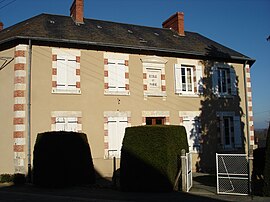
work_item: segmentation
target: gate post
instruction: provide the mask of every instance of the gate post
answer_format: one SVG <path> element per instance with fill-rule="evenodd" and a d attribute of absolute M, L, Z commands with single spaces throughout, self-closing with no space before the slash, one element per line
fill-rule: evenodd
<path fill-rule="evenodd" d="M 181 152 L 181 161 L 182 177 L 182 191 L 187 192 L 187 172 L 186 174 L 187 170 L 186 168 L 187 164 L 186 157 L 185 149 L 182 149 Z"/>

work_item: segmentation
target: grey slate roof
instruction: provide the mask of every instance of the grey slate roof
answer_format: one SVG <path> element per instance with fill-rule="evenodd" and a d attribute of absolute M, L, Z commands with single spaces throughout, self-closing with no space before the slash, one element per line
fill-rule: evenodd
<path fill-rule="evenodd" d="M 213 41 L 197 33 L 185 31 L 185 36 L 180 36 L 173 30 L 169 29 L 149 27 L 98 20 L 90 19 L 84 19 L 84 24 L 78 25 L 75 24 L 71 17 L 65 16 L 46 14 L 41 14 L 39 15 L 5 29 L 0 32 L 0 50 L 4 48 L 4 45 L 18 43 L 17 41 L 30 39 L 38 44 L 42 42 L 53 43 L 68 44 L 79 47 L 81 46 L 94 47 L 97 49 L 102 48 L 107 50 L 111 48 L 115 48 L 132 51 L 143 51 L 152 52 L 156 54 L 190 56 L 188 57 L 204 58 L 208 58 L 233 61 L 234 60 L 241 62 L 247 61 L 251 65 L 256 61 L 240 53 Z"/>

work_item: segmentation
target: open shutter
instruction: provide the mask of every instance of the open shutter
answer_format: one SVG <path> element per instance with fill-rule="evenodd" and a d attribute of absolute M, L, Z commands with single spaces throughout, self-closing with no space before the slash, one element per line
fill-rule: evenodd
<path fill-rule="evenodd" d="M 241 127 L 241 123 L 240 116 L 234 116 L 234 135 L 235 147 L 238 148 L 242 148 L 242 142 Z"/>
<path fill-rule="evenodd" d="M 218 79 L 218 68 L 216 67 L 212 67 L 212 73 L 211 71 L 212 75 L 212 91 L 215 95 L 219 95 L 218 86 L 219 86 Z"/>
<path fill-rule="evenodd" d="M 76 60 L 68 59 L 67 64 L 67 85 L 68 89 L 76 89 L 76 63 L 77 65 Z"/>
<path fill-rule="evenodd" d="M 202 66 L 200 65 L 199 64 L 196 68 L 196 76 L 197 92 L 199 94 L 203 94 L 203 85 L 202 70 Z"/>
<path fill-rule="evenodd" d="M 175 93 L 180 93 L 181 91 L 181 87 L 180 83 L 181 79 L 181 65 L 175 64 L 175 72 L 174 70 L 175 74 Z"/>
<path fill-rule="evenodd" d="M 230 82 L 231 88 L 231 94 L 235 96 L 236 94 L 237 96 L 237 83 L 235 70 L 232 68 L 230 68 L 230 78 L 231 84 Z"/>
<path fill-rule="evenodd" d="M 58 55 L 57 58 L 57 88 L 60 89 L 66 89 L 67 81 L 67 70 L 66 72 L 67 61 L 65 57 L 62 57 Z"/>
<path fill-rule="evenodd" d="M 117 81 L 118 91 L 125 91 L 125 66 L 123 63 L 118 63 L 117 68 Z"/>
<path fill-rule="evenodd" d="M 108 80 L 109 90 L 112 91 L 117 91 L 117 67 L 114 61 L 110 61 L 108 67 Z"/>

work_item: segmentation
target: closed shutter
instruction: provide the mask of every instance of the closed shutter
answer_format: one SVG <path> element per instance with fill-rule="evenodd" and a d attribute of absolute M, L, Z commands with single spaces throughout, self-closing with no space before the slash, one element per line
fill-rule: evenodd
<path fill-rule="evenodd" d="M 62 57 L 58 55 L 57 58 L 57 88 L 60 89 L 66 89 L 67 81 L 67 74 L 66 70 L 67 62 L 65 58 L 66 57 Z"/>
<path fill-rule="evenodd" d="M 118 63 L 117 70 L 117 85 L 118 91 L 125 91 L 126 86 L 125 85 L 125 67 L 124 63 Z"/>
<path fill-rule="evenodd" d="M 175 91 L 176 93 L 180 93 L 181 91 L 181 87 L 180 83 L 181 79 L 181 66 L 177 64 L 175 64 Z"/>
<path fill-rule="evenodd" d="M 126 124 L 128 124 L 127 117 L 117 117 L 119 118 L 118 131 L 118 143 L 119 157 L 120 157 L 122 145 L 123 139 L 125 134 L 125 130 L 128 125 Z"/>
<path fill-rule="evenodd" d="M 211 71 L 212 77 L 212 91 L 215 95 L 219 95 L 219 90 L 218 92 L 219 87 L 218 78 L 218 68 L 216 67 L 212 67 L 212 73 Z"/>
<path fill-rule="evenodd" d="M 65 131 L 65 126 L 66 126 L 64 117 L 56 117 L 56 131 Z"/>
<path fill-rule="evenodd" d="M 234 116 L 234 135 L 235 147 L 238 148 L 242 148 L 242 138 L 241 127 L 241 123 L 240 116 Z"/>
<path fill-rule="evenodd" d="M 203 94 L 203 81 L 202 70 L 202 66 L 200 65 L 199 64 L 196 68 L 196 76 L 197 92 L 199 94 Z"/>
<path fill-rule="evenodd" d="M 114 156 L 118 158 L 120 158 L 122 143 L 124 137 L 125 131 L 126 126 L 127 128 L 127 117 L 109 117 L 108 120 L 108 132 L 109 150 L 109 154 L 110 156 Z"/>
<path fill-rule="evenodd" d="M 76 63 L 77 65 L 76 60 L 68 59 L 67 64 L 67 88 L 70 89 L 76 89 Z"/>
<path fill-rule="evenodd" d="M 66 117 L 66 125 L 67 123 L 66 131 L 70 131 L 77 132 L 77 117 Z"/>
<path fill-rule="evenodd" d="M 232 68 L 230 68 L 230 79 L 231 91 L 231 95 L 235 95 L 233 96 L 237 95 L 237 83 L 235 70 Z"/>
<path fill-rule="evenodd" d="M 108 86 L 110 91 L 117 91 L 117 67 L 114 61 L 110 61 L 108 67 L 108 85 L 110 86 Z"/>
<path fill-rule="evenodd" d="M 108 136 L 109 152 L 108 152 L 110 156 L 117 156 L 118 154 L 118 146 L 117 141 L 118 143 L 117 134 L 117 117 L 109 117 L 108 120 Z"/>

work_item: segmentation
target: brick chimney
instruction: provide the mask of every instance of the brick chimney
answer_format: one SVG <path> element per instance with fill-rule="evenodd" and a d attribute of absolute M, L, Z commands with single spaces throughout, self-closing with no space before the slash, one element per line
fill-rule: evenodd
<path fill-rule="evenodd" d="M 2 31 L 4 27 L 4 25 L 0 20 L 0 31 Z"/>
<path fill-rule="evenodd" d="M 173 15 L 168 19 L 162 23 L 163 28 L 171 28 L 178 32 L 179 35 L 184 36 L 185 36 L 184 29 L 184 13 L 182 12 L 177 12 L 177 13 Z"/>
<path fill-rule="evenodd" d="M 84 0 L 74 0 L 71 7 L 70 8 L 70 15 L 77 25 L 78 24 L 84 24 L 83 17 L 84 19 Z"/>

